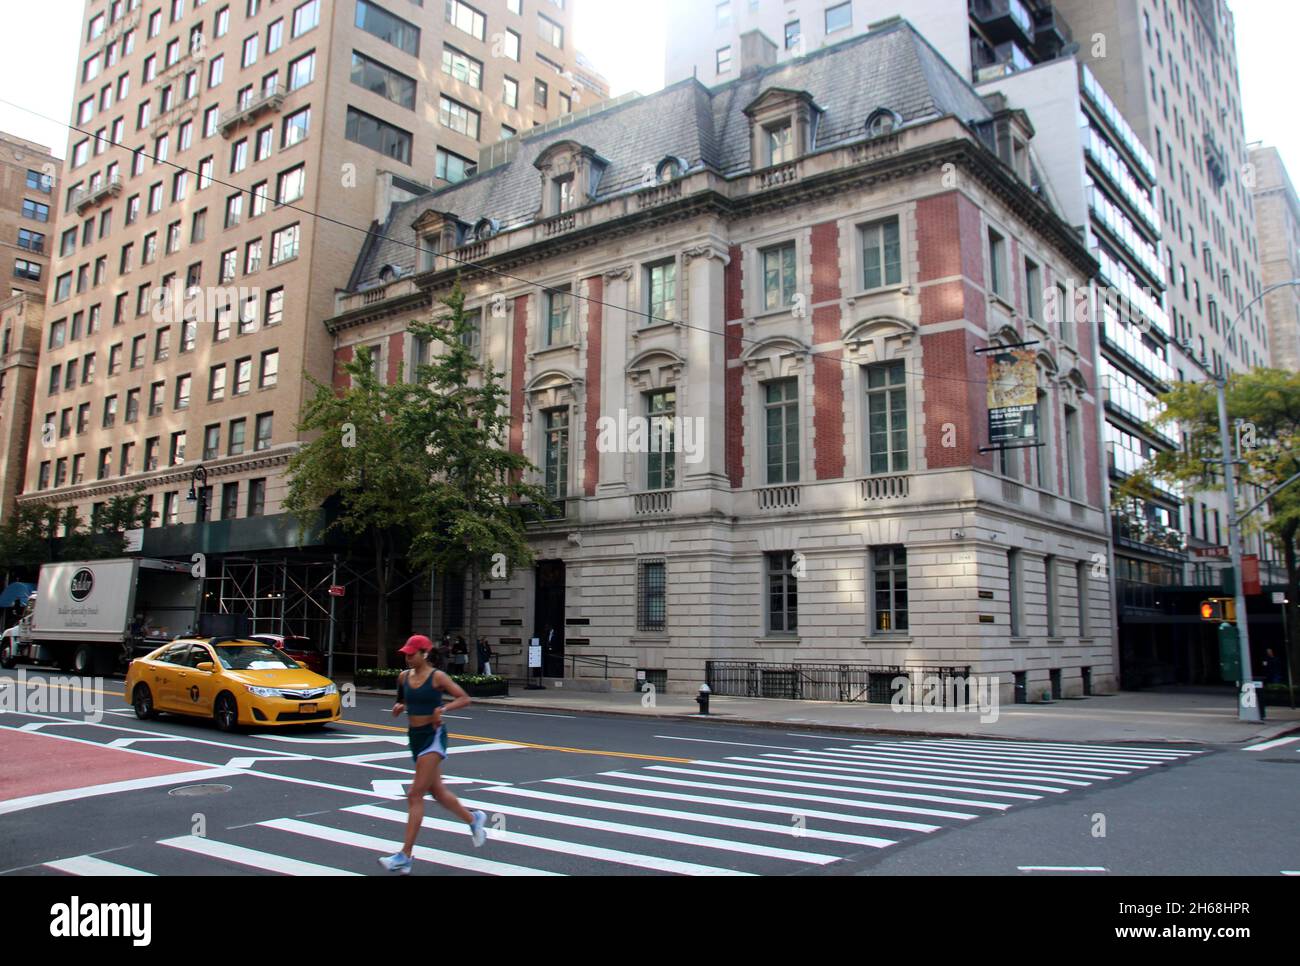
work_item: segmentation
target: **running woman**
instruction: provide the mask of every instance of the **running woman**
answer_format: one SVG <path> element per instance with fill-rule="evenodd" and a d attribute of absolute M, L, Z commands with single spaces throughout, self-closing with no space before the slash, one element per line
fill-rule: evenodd
<path fill-rule="evenodd" d="M 444 713 L 468 706 L 471 702 L 467 694 L 442 671 L 435 669 L 431 661 L 433 642 L 423 635 L 412 635 L 399 651 L 405 658 L 408 668 L 399 675 L 396 704 L 392 708 L 393 716 L 409 712 L 409 745 L 416 764 L 416 774 L 408 793 L 408 820 L 403 850 L 378 860 L 386 870 L 408 875 L 413 865 L 412 853 L 424 814 L 424 796 L 431 793 L 436 801 L 467 824 L 475 846 L 482 846 L 486 838 L 486 815 L 481 811 L 468 811 L 442 783 L 441 765 L 447 754 L 447 740 L 442 718 Z M 444 691 L 453 697 L 449 703 L 442 705 Z"/>

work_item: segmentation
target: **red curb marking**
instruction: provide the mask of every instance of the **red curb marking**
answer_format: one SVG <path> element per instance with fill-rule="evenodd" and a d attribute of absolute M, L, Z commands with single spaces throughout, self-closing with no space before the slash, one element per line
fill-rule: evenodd
<path fill-rule="evenodd" d="M 86 743 L 65 740 L 32 732 L 0 731 L 0 801 L 140 778 L 205 770 L 212 766 L 177 762 Z"/>

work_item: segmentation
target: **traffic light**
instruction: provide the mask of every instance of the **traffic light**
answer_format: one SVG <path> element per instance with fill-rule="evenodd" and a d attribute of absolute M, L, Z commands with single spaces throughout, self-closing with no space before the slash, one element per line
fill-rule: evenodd
<path fill-rule="evenodd" d="M 1229 597 L 1215 597 L 1202 601 L 1200 608 L 1200 615 L 1202 620 L 1220 623 L 1226 622 L 1231 623 L 1236 623 L 1235 598 Z"/>

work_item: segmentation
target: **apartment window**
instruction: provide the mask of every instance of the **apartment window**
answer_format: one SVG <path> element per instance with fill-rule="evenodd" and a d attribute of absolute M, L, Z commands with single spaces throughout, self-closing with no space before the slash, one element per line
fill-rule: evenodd
<path fill-rule="evenodd" d="M 281 149 L 283 150 L 296 144 L 305 139 L 309 133 L 311 112 L 309 107 L 305 107 L 285 117 L 282 123 L 282 140 Z"/>
<path fill-rule="evenodd" d="M 320 17 L 320 0 L 310 0 L 293 9 L 291 37 L 296 38 L 318 26 Z"/>
<path fill-rule="evenodd" d="M 265 478 L 249 480 L 248 507 L 247 514 L 250 518 L 264 516 L 265 504 L 266 482 Z"/>
<path fill-rule="evenodd" d="M 261 354 L 259 384 L 260 388 L 269 388 L 277 385 L 278 373 L 278 349 L 266 350 Z"/>
<path fill-rule="evenodd" d="M 170 327 L 160 328 L 156 333 L 155 338 L 155 362 L 159 362 L 167 360 L 170 354 Z"/>
<path fill-rule="evenodd" d="M 868 472 L 872 474 L 904 472 L 908 470 L 908 423 L 905 364 L 901 361 L 866 366 L 866 405 Z"/>
<path fill-rule="evenodd" d="M 563 49 L 564 45 L 563 30 L 562 26 L 539 12 L 538 17 L 538 35 L 542 40 L 559 49 Z"/>
<path fill-rule="evenodd" d="M 551 499 L 562 499 L 567 496 L 569 431 L 569 412 L 567 408 L 544 410 L 544 482 L 546 495 Z"/>
<path fill-rule="evenodd" d="M 638 563 L 637 625 L 639 631 L 664 631 L 666 624 L 666 561 L 642 561 Z"/>
<path fill-rule="evenodd" d="M 169 465 L 173 466 L 183 464 L 185 460 L 186 436 L 185 431 L 171 433 L 170 444 Z"/>
<path fill-rule="evenodd" d="M 260 34 L 253 34 L 245 39 L 242 46 L 241 59 L 241 67 L 246 68 L 256 63 L 258 56 L 258 51 L 260 38 Z"/>
<path fill-rule="evenodd" d="M 269 198 L 268 182 L 262 181 L 253 185 L 250 191 L 250 218 L 256 218 L 265 213 L 267 209 Z"/>
<path fill-rule="evenodd" d="M 251 294 L 239 304 L 239 335 L 251 334 L 257 330 L 257 313 L 259 302 L 258 294 Z"/>
<path fill-rule="evenodd" d="M 288 78 L 288 90 L 294 91 L 310 83 L 314 78 L 315 55 L 313 51 L 290 62 Z"/>
<path fill-rule="evenodd" d="M 242 171 L 247 167 L 248 161 L 248 142 L 246 137 L 232 145 L 231 154 L 230 173 L 236 173 Z"/>
<path fill-rule="evenodd" d="M 852 19 L 851 2 L 845 2 L 826 9 L 825 14 L 825 33 L 830 34 L 851 27 Z"/>
<path fill-rule="evenodd" d="M 228 304 L 217 308 L 214 317 L 214 342 L 221 342 L 229 339 L 231 334 L 231 309 Z"/>
<path fill-rule="evenodd" d="M 1030 319 L 1039 320 L 1043 319 L 1041 300 L 1041 271 L 1038 265 L 1027 257 L 1024 261 L 1025 278 L 1026 280 L 1027 314 Z"/>
<path fill-rule="evenodd" d="M 446 0 L 445 11 L 446 21 L 461 30 L 481 40 L 485 39 L 485 17 L 480 12 L 459 0 Z"/>
<path fill-rule="evenodd" d="M 180 352 L 185 353 L 195 350 L 197 339 L 197 320 L 193 318 L 182 320 L 181 329 L 182 330 Z"/>
<path fill-rule="evenodd" d="M 254 451 L 262 451 L 270 448 L 272 443 L 273 413 L 263 413 L 256 416 L 255 442 Z"/>
<path fill-rule="evenodd" d="M 234 396 L 247 394 L 251 389 L 252 357 L 246 357 L 235 361 L 235 383 L 233 391 Z"/>
<path fill-rule="evenodd" d="M 465 329 L 461 337 L 461 342 L 474 358 L 479 358 L 481 349 L 482 327 L 482 309 L 467 310 L 464 314 L 465 322 Z"/>
<path fill-rule="evenodd" d="M 194 213 L 191 223 L 191 244 L 196 244 L 205 240 L 206 214 L 206 209 L 202 209 Z"/>
<path fill-rule="evenodd" d="M 664 321 L 676 321 L 676 262 L 673 258 L 646 267 L 645 273 L 648 296 L 648 318 L 644 319 L 644 324 L 651 325 Z"/>
<path fill-rule="evenodd" d="M 647 469 L 646 490 L 672 489 L 675 484 L 675 444 L 673 428 L 676 414 L 676 390 L 668 389 L 647 394 L 647 406 L 650 428 L 650 444 L 647 456 Z"/>
<path fill-rule="evenodd" d="M 150 387 L 149 416 L 154 416 L 162 414 L 164 410 L 165 386 L 165 382 L 160 381 L 153 383 Z"/>
<path fill-rule="evenodd" d="M 140 397 L 141 390 L 137 388 L 127 391 L 124 419 L 125 423 L 134 423 L 139 419 Z"/>
<path fill-rule="evenodd" d="M 409 132 L 350 107 L 347 110 L 346 130 L 345 135 L 348 140 L 361 144 L 406 164 L 410 164 L 412 136 Z"/>
<path fill-rule="evenodd" d="M 220 429 L 220 424 L 212 424 L 205 427 L 202 459 L 205 461 L 216 459 L 219 455 Z"/>
<path fill-rule="evenodd" d="M 436 177 L 455 183 L 472 176 L 476 173 L 476 163 L 466 158 L 439 147 L 436 152 Z"/>
<path fill-rule="evenodd" d="M 224 398 L 226 386 L 226 364 L 221 364 L 210 367 L 209 378 L 208 401 L 217 401 Z"/>
<path fill-rule="evenodd" d="M 276 288 L 267 292 L 266 299 L 265 326 L 272 326 L 280 323 L 283 319 L 284 293 L 283 288 Z"/>
<path fill-rule="evenodd" d="M 1078 605 L 1078 631 L 1081 638 L 1091 637 L 1089 606 L 1089 589 L 1087 563 L 1080 561 L 1075 564 L 1075 571 Z"/>
<path fill-rule="evenodd" d="M 121 370 L 121 356 L 123 348 L 122 342 L 110 347 L 108 373 L 110 376 L 118 374 Z"/>
<path fill-rule="evenodd" d="M 1069 498 L 1078 500 L 1082 498 L 1080 417 L 1077 409 L 1067 405 L 1064 409 L 1065 453 L 1067 485 Z"/>
<path fill-rule="evenodd" d="M 863 290 L 870 290 L 884 286 L 901 284 L 901 250 L 898 218 L 893 217 L 862 226 L 860 230 L 863 262 Z"/>
<path fill-rule="evenodd" d="M 797 397 L 797 379 L 791 378 L 764 383 L 765 411 L 767 484 L 797 483 L 799 476 L 799 409 Z"/>
<path fill-rule="evenodd" d="M 1050 638 L 1057 637 L 1057 598 L 1059 590 L 1057 576 L 1057 562 L 1054 556 L 1049 555 L 1044 558 L 1046 598 L 1046 635 Z"/>
<path fill-rule="evenodd" d="M 872 579 L 873 583 L 872 614 L 872 630 L 877 633 L 901 632 L 909 629 L 908 612 L 908 585 L 906 548 L 899 546 L 872 549 Z"/>
<path fill-rule="evenodd" d="M 130 367 L 132 370 L 142 368 L 145 361 L 147 336 L 140 335 L 133 338 L 131 349 L 131 358 Z"/>
<path fill-rule="evenodd" d="M 503 102 L 508 106 L 514 108 L 518 108 L 518 97 L 519 91 L 517 81 L 507 76 L 504 78 L 503 95 Z"/>
<path fill-rule="evenodd" d="M 520 34 L 513 30 L 507 28 L 502 36 L 502 49 L 504 56 L 519 62 L 521 59 L 521 38 Z"/>
<path fill-rule="evenodd" d="M 192 379 L 191 375 L 186 374 L 177 377 L 175 390 L 174 403 L 174 409 L 179 410 L 189 409 Z"/>
<path fill-rule="evenodd" d="M 548 95 L 548 87 L 546 83 L 540 79 L 535 79 L 535 95 L 534 99 L 535 105 L 544 109 L 547 107 Z"/>
<path fill-rule="evenodd" d="M 270 265 L 274 266 L 297 256 L 299 244 L 299 225 L 295 224 L 272 232 L 272 249 Z"/>
<path fill-rule="evenodd" d="M 207 138 L 215 135 L 218 129 L 220 114 L 220 110 L 218 105 L 214 105 L 204 110 L 203 121 L 203 137 Z"/>
<path fill-rule="evenodd" d="M 789 304 L 794 298 L 796 282 L 796 247 L 794 241 L 765 249 L 761 252 L 764 292 L 764 308 L 769 310 L 781 308 Z"/>
<path fill-rule="evenodd" d="M 789 120 L 765 128 L 766 161 L 768 165 L 780 164 L 793 159 L 794 155 L 794 147 L 792 137 L 792 124 Z"/>
<path fill-rule="evenodd" d="M 482 62 L 449 45 L 443 45 L 441 68 L 442 72 L 460 82 L 468 85 L 476 89 L 482 89 Z"/>
<path fill-rule="evenodd" d="M 768 632 L 776 634 L 792 634 L 797 632 L 797 579 L 793 571 L 793 553 L 788 551 L 766 553 L 767 573 L 767 604 Z"/>
<path fill-rule="evenodd" d="M 234 248 L 223 251 L 220 257 L 219 283 L 224 284 L 236 278 L 238 253 Z"/>
<path fill-rule="evenodd" d="M 133 470 L 133 458 L 135 443 L 133 442 L 122 443 L 120 448 L 119 475 L 124 476 L 129 475 Z"/>
<path fill-rule="evenodd" d="M 28 199 L 24 199 L 22 207 L 22 213 L 23 217 L 40 222 L 49 222 L 49 206 L 45 204 L 32 201 Z"/>
<path fill-rule="evenodd" d="M 1009 550 L 1007 554 L 1008 570 L 1009 594 L 1010 636 L 1017 639 L 1022 636 L 1022 596 L 1023 564 L 1021 552 L 1017 550 Z"/>
<path fill-rule="evenodd" d="M 480 126 L 480 116 L 478 112 L 446 96 L 439 96 L 439 118 L 442 125 L 476 140 L 479 136 Z"/>
<path fill-rule="evenodd" d="M 222 489 L 221 519 L 226 520 L 235 519 L 237 515 L 238 493 L 238 483 L 225 483 Z"/>
<path fill-rule="evenodd" d="M 254 144 L 254 161 L 260 161 L 270 156 L 273 148 L 273 126 L 269 125 L 258 131 Z"/>
<path fill-rule="evenodd" d="M 801 42 L 800 20 L 795 20 L 786 23 L 784 29 L 785 49 L 790 50 L 795 48 Z"/>
<path fill-rule="evenodd" d="M 1005 251 L 1006 245 L 1005 240 L 1001 234 L 990 227 L 987 234 L 988 242 L 988 252 L 990 267 L 990 288 L 993 293 L 1005 298 L 1007 294 L 1006 285 Z"/>
<path fill-rule="evenodd" d="M 367 0 L 356 0 L 355 26 L 418 58 L 420 30 L 415 25 L 392 14 Z"/>
<path fill-rule="evenodd" d="M 170 491 L 163 494 L 162 525 L 166 526 L 171 525 L 175 525 L 179 523 L 179 491 Z"/>
<path fill-rule="evenodd" d="M 508 125 L 502 124 L 500 127 L 500 139 L 505 140 L 516 136 L 517 132 L 516 130 Z"/>
<path fill-rule="evenodd" d="M 83 435 L 88 431 L 90 423 L 90 403 L 82 403 L 77 407 L 76 426 L 76 431 L 77 435 Z M 73 368 L 69 365 L 69 372 Z"/>
<path fill-rule="evenodd" d="M 721 75 L 727 73 L 731 70 L 732 62 L 732 47 L 729 45 L 717 49 L 715 53 L 715 60 L 716 74 Z"/>
<path fill-rule="evenodd" d="M 50 487 L 50 471 L 51 465 L 49 461 L 43 461 L 40 465 L 38 483 L 38 490 L 44 490 Z"/>
<path fill-rule="evenodd" d="M 414 109 L 416 96 L 416 83 L 414 79 L 391 69 L 379 62 L 354 51 L 352 55 L 351 82 L 408 109 Z"/>
<path fill-rule="evenodd" d="M 566 345 L 573 341 L 571 318 L 572 310 L 572 297 L 570 285 L 559 286 L 546 294 L 547 312 L 546 346 Z"/>
<path fill-rule="evenodd" d="M 15 259 L 14 270 L 14 277 L 25 280 L 34 281 L 39 281 L 41 277 L 41 264 L 24 259 L 19 258 Z"/>
<path fill-rule="evenodd" d="M 262 238 L 257 238 L 247 243 L 245 247 L 245 259 L 244 270 L 245 274 L 250 274 L 259 270 L 261 265 L 262 253 Z M 254 299 L 256 302 L 256 295 Z"/>
<path fill-rule="evenodd" d="M 41 233 L 19 228 L 18 243 L 20 248 L 39 253 L 44 252 L 45 235 Z"/>
<path fill-rule="evenodd" d="M 214 88 L 220 85 L 223 79 L 224 73 L 224 55 L 218 55 L 209 62 L 208 79 L 208 85 L 209 89 Z"/>

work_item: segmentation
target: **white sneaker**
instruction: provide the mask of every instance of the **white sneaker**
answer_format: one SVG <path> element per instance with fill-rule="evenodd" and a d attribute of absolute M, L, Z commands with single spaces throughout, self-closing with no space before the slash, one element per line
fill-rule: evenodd
<path fill-rule="evenodd" d="M 377 860 L 388 871 L 405 875 L 410 873 L 413 863 L 412 859 L 403 852 L 399 852 L 393 855 L 381 857 Z"/>
<path fill-rule="evenodd" d="M 476 847 L 480 847 L 485 843 L 487 835 L 486 826 L 487 815 L 483 812 L 477 810 L 472 812 L 472 821 L 469 825 L 473 843 Z"/>

